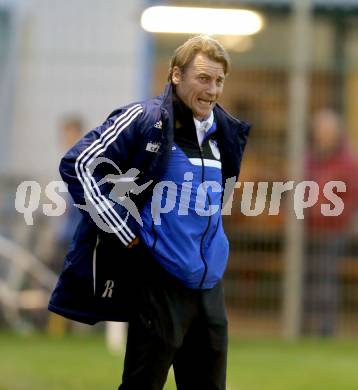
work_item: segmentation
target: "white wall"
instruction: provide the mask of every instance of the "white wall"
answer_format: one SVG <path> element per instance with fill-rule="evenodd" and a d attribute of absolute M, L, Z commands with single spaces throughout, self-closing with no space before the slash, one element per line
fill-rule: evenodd
<path fill-rule="evenodd" d="M 14 124 L 10 144 L 9 170 L 14 173 L 32 176 L 51 177 L 56 175 L 60 153 L 57 139 L 58 121 L 63 114 L 74 113 L 82 114 L 89 129 L 102 123 L 111 110 L 122 104 L 141 98 L 146 87 L 140 84 L 142 80 L 141 74 L 143 67 L 147 66 L 143 48 L 145 41 L 145 36 L 140 27 L 140 15 L 143 8 L 144 0 L 121 1 L 117 0 L 29 0 L 23 2 L 24 6 L 21 24 L 19 56 L 15 97 L 15 111 Z"/>

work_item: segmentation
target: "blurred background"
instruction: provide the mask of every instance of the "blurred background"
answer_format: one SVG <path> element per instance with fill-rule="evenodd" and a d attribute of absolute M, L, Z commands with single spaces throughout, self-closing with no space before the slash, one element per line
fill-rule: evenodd
<path fill-rule="evenodd" d="M 246 339 L 304 340 L 308 337 L 354 341 L 358 336 L 358 0 L 265 0 L 167 1 L 71 0 L 0 0 L 0 327 L 6 335 L 10 330 L 22 335 L 34 331 L 52 335 L 87 333 L 93 330 L 49 316 L 47 304 L 78 216 L 68 200 L 67 212 L 61 216 L 45 216 L 44 209 L 55 202 L 47 183 L 60 179 L 57 169 L 60 157 L 83 134 L 103 122 L 110 112 L 121 105 L 159 94 L 165 85 L 170 58 L 174 49 L 193 34 L 146 31 L 141 24 L 141 15 L 146 8 L 158 5 L 247 9 L 255 12 L 261 23 L 254 33 L 242 35 L 214 35 L 230 51 L 232 67 L 221 103 L 231 114 L 253 124 L 241 171 L 241 187 L 235 190 L 231 216 L 225 216 L 224 221 L 231 245 L 231 257 L 225 278 L 230 331 L 233 338 Z M 296 184 L 304 180 L 315 181 L 319 186 L 316 204 L 304 210 L 304 219 L 298 219 L 294 211 L 294 195 Z M 340 216 L 323 217 L 321 205 L 328 204 L 332 210 L 334 201 L 323 193 L 324 185 L 330 181 L 344 181 L 347 192 L 337 193 L 344 203 L 344 211 Z M 270 198 L 276 196 L 274 183 L 293 181 L 293 190 L 283 193 L 279 212 L 270 209 Z M 16 193 L 22 209 L 32 210 L 33 224 L 26 224 L 24 214 L 15 209 Z M 244 182 L 252 182 L 253 198 L 251 204 L 245 192 Z M 23 181 L 32 181 L 33 196 L 20 185 Z M 94 332 L 103 332 L 104 324 L 94 328 Z M 268 183 L 260 189 L 258 182 Z M 243 389 L 257 389 L 248 385 Z M 160 26 L 159 17 L 154 24 Z"/>

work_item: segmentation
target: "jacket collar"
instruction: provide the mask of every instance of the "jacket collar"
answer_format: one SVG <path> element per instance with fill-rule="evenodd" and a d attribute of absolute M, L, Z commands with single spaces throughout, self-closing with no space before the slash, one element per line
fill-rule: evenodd
<path fill-rule="evenodd" d="M 165 112 L 170 116 L 173 117 L 173 87 L 171 83 L 167 83 L 169 84 L 166 84 L 165 88 L 161 96 L 162 103 L 161 106 L 161 110 Z"/>
<path fill-rule="evenodd" d="M 248 133 L 251 126 L 245 122 L 235 118 L 228 113 L 217 103 L 214 108 L 214 115 L 220 123 L 220 126 L 225 134 L 225 138 L 228 138 L 228 140 L 233 139 L 237 136 L 237 132 L 241 132 Z M 173 111 L 173 96 L 174 92 L 172 84 L 168 83 L 165 88 L 161 96 L 162 101 L 161 106 L 162 111 L 166 111 L 171 118 L 175 117 L 174 116 Z"/>

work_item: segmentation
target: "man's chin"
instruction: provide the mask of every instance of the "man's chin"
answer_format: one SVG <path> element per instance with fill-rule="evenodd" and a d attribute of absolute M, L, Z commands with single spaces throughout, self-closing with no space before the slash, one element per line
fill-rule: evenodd
<path fill-rule="evenodd" d="M 204 112 L 202 111 L 194 113 L 194 117 L 199 120 L 202 121 L 208 119 L 210 117 L 212 110 L 212 109 L 209 110 Z"/>

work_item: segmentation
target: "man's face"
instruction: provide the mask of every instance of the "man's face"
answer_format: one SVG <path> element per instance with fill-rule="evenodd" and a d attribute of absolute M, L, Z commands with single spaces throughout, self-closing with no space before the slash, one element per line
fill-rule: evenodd
<path fill-rule="evenodd" d="M 204 54 L 198 53 L 187 67 L 184 73 L 176 66 L 173 69 L 172 81 L 176 86 L 176 92 L 178 96 L 192 111 L 195 118 L 199 120 L 203 120 L 208 118 L 216 103 L 223 91 L 225 77 L 223 64 L 210 59 Z"/>
<path fill-rule="evenodd" d="M 341 137 L 341 131 L 339 119 L 337 115 L 333 112 L 329 110 L 321 110 L 320 112 L 316 113 L 313 119 L 312 138 L 315 148 L 320 151 L 324 153 L 329 153 L 334 150 L 337 146 Z"/>

